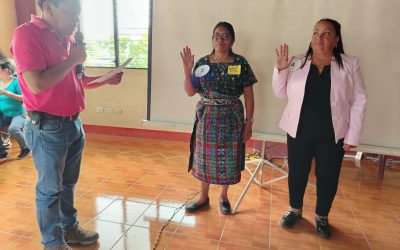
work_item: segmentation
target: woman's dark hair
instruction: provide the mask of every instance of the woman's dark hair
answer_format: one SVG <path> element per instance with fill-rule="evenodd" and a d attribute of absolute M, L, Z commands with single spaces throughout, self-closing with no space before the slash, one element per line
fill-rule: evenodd
<path fill-rule="evenodd" d="M 340 23 L 335 20 L 327 18 L 324 18 L 320 20 L 316 23 L 323 22 L 327 22 L 333 25 L 333 26 L 335 30 L 336 37 L 339 37 L 339 40 L 336 46 L 334 47 L 333 52 L 335 59 L 339 66 L 339 68 L 343 68 L 343 62 L 341 56 L 341 54 L 345 54 L 343 47 L 342 37 L 341 32 L 341 27 Z M 305 60 L 302 65 L 301 67 L 303 68 L 309 56 L 313 54 L 313 51 L 310 43 L 310 45 L 306 54 Z"/>
<path fill-rule="evenodd" d="M 220 22 L 218 23 L 217 23 L 213 30 L 213 36 L 215 32 L 215 30 L 219 27 L 225 27 L 228 31 L 231 37 L 231 40 L 234 41 L 235 41 L 235 32 L 233 27 L 230 23 L 226 22 Z M 229 52 L 230 55 L 232 55 L 234 54 L 232 48 L 231 48 Z M 214 48 L 211 54 L 213 54 L 215 53 L 215 49 Z"/>
<path fill-rule="evenodd" d="M 9 74 L 10 75 L 15 76 L 15 67 L 14 65 L 10 60 L 6 59 L 4 60 L 0 60 L 0 67 L 2 70 L 7 69 Z"/>

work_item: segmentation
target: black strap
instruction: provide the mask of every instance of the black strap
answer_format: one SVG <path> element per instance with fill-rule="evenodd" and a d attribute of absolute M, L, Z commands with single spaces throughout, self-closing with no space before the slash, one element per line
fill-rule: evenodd
<path fill-rule="evenodd" d="M 189 160 L 188 171 L 189 173 L 193 166 L 193 160 L 195 151 L 196 141 L 196 134 L 198 121 L 197 114 L 194 116 L 196 117 L 195 120 L 192 133 L 191 135 L 190 144 L 190 155 Z"/>

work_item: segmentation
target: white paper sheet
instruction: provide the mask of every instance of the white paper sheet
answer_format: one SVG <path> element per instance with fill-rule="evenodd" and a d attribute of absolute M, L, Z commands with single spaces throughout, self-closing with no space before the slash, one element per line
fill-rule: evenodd
<path fill-rule="evenodd" d="M 110 79 L 116 74 L 122 72 L 123 69 L 130 63 L 133 58 L 128 58 L 127 60 L 118 67 L 113 70 L 94 80 L 88 83 L 88 84 L 92 84 L 98 82 L 102 82 Z"/>

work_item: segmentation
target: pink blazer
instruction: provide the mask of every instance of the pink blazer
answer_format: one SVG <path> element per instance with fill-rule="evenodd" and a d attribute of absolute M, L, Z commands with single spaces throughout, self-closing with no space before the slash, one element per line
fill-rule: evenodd
<path fill-rule="evenodd" d="M 359 142 L 362 130 L 366 107 L 367 95 L 360 69 L 358 58 L 348 55 L 342 54 L 343 68 L 340 69 L 334 58 L 332 58 L 331 71 L 331 91 L 330 98 L 332 119 L 336 143 L 342 138 L 344 138 L 344 143 L 357 146 Z M 272 81 L 273 92 L 279 98 L 288 97 L 288 103 L 283 113 L 279 126 L 295 139 L 305 91 L 305 86 L 311 63 L 311 58 L 309 58 L 303 68 L 290 67 L 279 72 L 275 66 Z M 295 57 L 303 63 L 305 59 L 305 54 Z"/>

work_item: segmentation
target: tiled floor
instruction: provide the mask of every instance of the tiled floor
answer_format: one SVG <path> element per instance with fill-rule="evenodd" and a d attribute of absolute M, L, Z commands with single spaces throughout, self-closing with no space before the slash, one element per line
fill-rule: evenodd
<path fill-rule="evenodd" d="M 198 190 L 199 184 L 187 171 L 188 142 L 166 141 L 92 134 L 87 134 L 87 142 L 81 174 L 76 193 L 76 202 L 80 223 L 100 233 L 100 239 L 97 245 L 76 249 L 152 249 L 160 229 L 166 221 L 171 220 L 164 230 L 158 242 L 157 249 L 324 249 L 400 249 L 400 166 L 396 165 L 386 171 L 383 182 L 376 179 L 377 162 L 363 161 L 360 168 L 356 168 L 351 160 L 347 160 L 342 170 L 339 188 L 330 217 L 330 221 L 333 227 L 333 237 L 329 240 L 318 238 L 314 230 L 313 209 L 315 202 L 315 189 L 309 185 L 305 196 L 304 219 L 294 229 L 284 230 L 279 225 L 279 221 L 288 206 L 287 179 L 281 180 L 263 188 L 252 185 L 236 215 L 226 216 L 219 214 L 218 200 L 219 188 L 213 185 L 210 193 L 211 209 L 195 214 L 186 214 L 181 207 L 185 200 Z M 35 217 L 34 188 L 36 180 L 36 173 L 31 158 L 22 161 L 10 160 L 0 165 L 0 249 L 41 249 L 40 238 Z M 243 179 L 241 183 L 232 187 L 229 192 L 231 203 L 236 202 L 249 177 L 248 172 L 243 172 Z M 265 168 L 263 177 L 267 180 L 280 174 Z M 309 183 L 315 183 L 315 177 L 311 174 Z M 15 147 L 12 152 L 14 159 L 18 153 Z"/>

